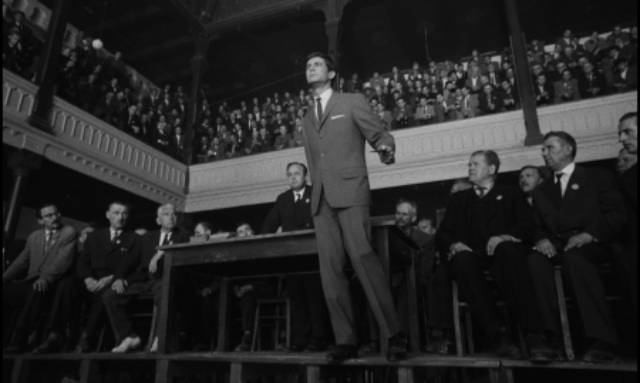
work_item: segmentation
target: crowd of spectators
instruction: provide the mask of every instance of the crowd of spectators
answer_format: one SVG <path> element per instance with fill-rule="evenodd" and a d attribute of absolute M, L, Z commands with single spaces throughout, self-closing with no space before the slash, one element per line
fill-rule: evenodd
<path fill-rule="evenodd" d="M 90 38 L 84 37 L 76 48 L 63 50 L 57 90 L 60 96 L 129 134 L 184 162 L 184 145 L 192 145 L 193 162 L 207 162 L 302 145 L 302 120 L 313 100 L 307 90 L 277 92 L 262 99 L 255 97 L 232 105 L 226 101 L 215 103 L 203 98 L 199 103 L 193 141 L 187 144 L 184 133 L 189 101 L 182 86 L 165 85 L 161 90 L 152 88 L 131 77 L 119 51 L 110 56 L 92 47 Z M 471 56 L 456 61 L 430 62 L 424 66 L 415 61 L 410 69 L 402 70 L 395 66 L 386 74 L 375 73 L 363 81 L 358 73 L 339 78 L 334 86 L 337 91 L 363 93 L 388 130 L 394 130 L 514 110 L 521 106 L 514 66 L 509 51 L 498 54 L 482 54 L 473 49 Z M 528 56 L 536 102 L 540 106 L 637 89 L 637 26 L 632 26 L 627 33 L 616 25 L 606 38 L 596 32 L 581 40 L 567 29 L 549 51 L 541 40 L 533 40 L 528 47 Z M 6 21 L 3 60 L 5 67 L 28 78 L 33 76 L 38 43 L 24 25 L 24 15 L 17 11 L 11 20 Z"/>

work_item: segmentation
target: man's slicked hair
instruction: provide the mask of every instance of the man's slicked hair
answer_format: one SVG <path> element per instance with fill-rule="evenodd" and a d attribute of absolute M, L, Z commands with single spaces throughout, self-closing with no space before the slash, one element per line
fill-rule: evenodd
<path fill-rule="evenodd" d="M 37 219 L 39 219 L 43 218 L 41 215 L 42 208 L 43 209 L 47 207 L 51 207 L 51 206 L 55 207 L 58 212 L 60 212 L 60 210 L 58 206 L 54 203 L 50 202 L 45 202 L 40 204 L 39 204 L 35 212 L 35 215 Z"/>
<path fill-rule="evenodd" d="M 306 176 L 308 171 L 306 165 L 300 162 L 295 161 L 287 164 L 286 169 L 287 172 L 291 166 L 297 165 L 300 166 L 303 170 L 303 176 Z"/>
<path fill-rule="evenodd" d="M 307 65 L 306 64 L 310 59 L 318 57 L 321 58 L 325 61 L 328 71 L 333 71 L 337 73 L 337 67 L 336 63 L 332 57 L 327 54 L 323 52 L 317 51 L 316 51 L 307 55 L 307 56 L 305 60 L 305 66 Z"/>
<path fill-rule="evenodd" d="M 491 150 L 479 150 L 479 151 L 472 152 L 471 157 L 473 157 L 477 155 L 483 155 L 486 161 L 489 166 L 493 165 L 495 168 L 495 172 L 494 176 L 495 178 L 498 174 L 500 167 L 501 162 L 498 155 L 495 151 Z"/>
<path fill-rule="evenodd" d="M 637 112 L 629 112 L 625 114 L 619 119 L 619 123 L 623 123 L 622 122 L 632 118 L 636 120 L 636 125 L 637 123 Z"/>
<path fill-rule="evenodd" d="M 550 131 L 544 135 L 543 139 L 545 142 L 548 138 L 555 137 L 559 138 L 564 143 L 571 146 L 571 159 L 575 159 L 577 152 L 577 144 L 575 138 L 570 134 L 566 132 L 562 131 Z"/>

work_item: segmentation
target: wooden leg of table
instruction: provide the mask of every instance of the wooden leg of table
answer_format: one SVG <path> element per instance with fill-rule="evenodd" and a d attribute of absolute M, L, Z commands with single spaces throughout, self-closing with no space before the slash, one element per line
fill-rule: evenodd
<path fill-rule="evenodd" d="M 88 359 L 84 359 L 80 361 L 79 380 L 80 383 L 90 383 L 94 382 L 99 381 L 99 373 L 98 362 L 95 360 Z"/>
<path fill-rule="evenodd" d="M 12 369 L 11 380 L 12 383 L 26 383 L 29 379 L 29 374 L 30 370 L 29 365 L 29 361 L 19 357 L 14 360 Z"/>
<path fill-rule="evenodd" d="M 243 374 L 242 367 L 242 363 L 234 362 L 235 363 L 231 363 L 230 370 L 230 376 L 229 383 L 242 383 L 242 378 Z"/>
<path fill-rule="evenodd" d="M 568 360 L 571 361 L 575 359 L 575 355 L 573 349 L 567 310 L 565 293 L 563 284 L 562 271 L 560 267 L 555 267 L 554 272 L 555 284 L 559 311 L 561 328 L 565 353 Z"/>
<path fill-rule="evenodd" d="M 463 356 L 464 352 L 463 346 L 461 326 L 460 313 L 460 309 L 457 285 L 454 280 L 452 283 L 453 317 L 453 322 L 456 346 L 456 355 Z"/>
<path fill-rule="evenodd" d="M 228 336 L 227 332 L 228 308 L 229 282 L 229 278 L 222 278 L 220 282 L 219 295 L 219 302 L 218 309 L 219 307 L 218 318 L 218 327 L 217 346 L 216 351 L 221 352 L 226 351 L 227 347 L 227 342 Z"/>
<path fill-rule="evenodd" d="M 319 383 L 320 381 L 320 366 L 308 365 L 306 368 L 306 383 Z"/>
<path fill-rule="evenodd" d="M 158 337 L 158 354 L 166 353 L 170 347 L 169 336 L 171 328 L 170 324 L 170 320 L 172 293 L 172 262 L 173 258 L 171 253 L 165 253 L 163 257 L 164 259 L 161 291 L 160 313 L 158 321 L 157 335 Z"/>
<path fill-rule="evenodd" d="M 167 383 L 171 381 L 170 361 L 166 359 L 158 359 L 156 362 L 156 366 L 155 383 Z"/>
<path fill-rule="evenodd" d="M 412 255 L 412 262 L 410 267 L 407 272 L 408 315 L 409 325 L 409 345 L 410 351 L 416 353 L 420 351 L 420 341 L 418 305 L 416 282 L 415 255 Z"/>
<path fill-rule="evenodd" d="M 414 383 L 413 367 L 399 367 L 398 370 L 398 383 Z"/>

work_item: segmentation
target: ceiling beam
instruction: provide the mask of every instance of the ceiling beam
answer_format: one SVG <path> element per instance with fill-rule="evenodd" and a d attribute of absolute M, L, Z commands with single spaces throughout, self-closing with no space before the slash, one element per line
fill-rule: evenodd
<path fill-rule="evenodd" d="M 141 60 L 149 56 L 166 50 L 175 48 L 180 47 L 193 42 L 193 37 L 186 35 L 162 42 L 162 43 L 153 45 L 146 48 L 136 50 L 135 52 L 127 53 L 127 60 L 134 61 Z"/>
<path fill-rule="evenodd" d="M 164 10 L 163 8 L 157 5 L 150 5 L 138 12 L 127 13 L 115 18 L 110 18 L 105 22 L 86 28 L 85 33 L 92 35 L 97 32 L 113 29 L 123 25 L 139 22 L 143 18 L 147 18 L 161 14 Z"/>
<path fill-rule="evenodd" d="M 187 22 L 193 29 L 195 31 L 199 33 L 205 33 L 206 31 L 204 25 L 201 23 L 196 15 L 192 13 L 192 10 L 181 0 L 168 0 L 178 12 Z"/>
<path fill-rule="evenodd" d="M 315 5 L 324 3 L 324 0 L 281 0 L 272 5 L 268 5 L 251 10 L 247 10 L 239 12 L 234 15 L 221 20 L 217 20 L 205 25 L 206 32 L 210 34 L 253 24 L 257 22 L 262 22 L 267 19 L 280 15 L 284 13 L 300 11 L 301 9 Z"/>

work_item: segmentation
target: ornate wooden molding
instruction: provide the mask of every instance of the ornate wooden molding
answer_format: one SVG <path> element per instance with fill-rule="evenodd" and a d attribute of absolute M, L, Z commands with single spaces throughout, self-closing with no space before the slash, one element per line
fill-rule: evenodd
<path fill-rule="evenodd" d="M 482 149 L 495 149 L 501 155 L 503 172 L 516 170 L 527 164 L 542 165 L 539 146 L 524 147 L 525 131 L 522 111 L 506 113 L 401 130 L 393 132 L 396 142 L 396 163 L 391 166 L 381 165 L 374 153 L 367 153 L 369 176 L 372 189 L 378 189 L 451 179 L 465 176 L 468 157 L 471 152 Z M 306 161 L 302 147 L 235 159 L 191 166 L 189 190 L 185 206 L 187 212 L 196 212 L 238 206 L 273 202 L 278 193 L 286 190 L 285 165 L 292 161 Z M 622 94 L 547 107 L 539 109 L 540 124 L 543 133 L 553 130 L 566 130 L 575 136 L 579 143 L 578 161 L 583 162 L 615 157 L 619 148 L 617 141 L 617 120 L 623 113 L 636 110 L 637 92 Z"/>
<path fill-rule="evenodd" d="M 35 85 L 8 71 L 3 70 L 3 143 L 34 152 L 57 163 L 157 202 L 172 202 L 180 206 L 184 205 L 187 177 L 187 166 L 130 136 L 99 119 L 59 98 L 55 98 L 51 118 L 54 130 L 52 135 L 29 125 L 28 120 L 34 105 L 34 99 L 37 89 Z"/>

